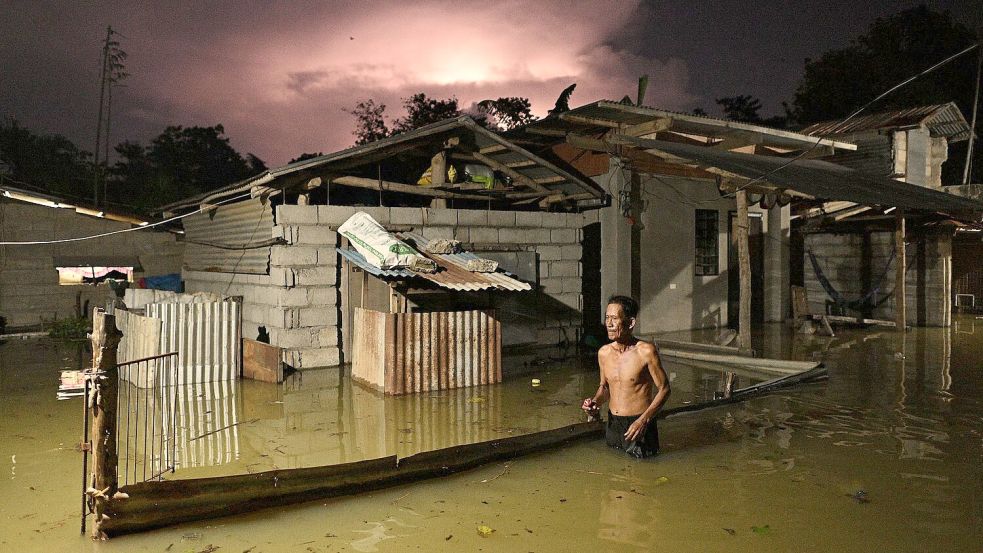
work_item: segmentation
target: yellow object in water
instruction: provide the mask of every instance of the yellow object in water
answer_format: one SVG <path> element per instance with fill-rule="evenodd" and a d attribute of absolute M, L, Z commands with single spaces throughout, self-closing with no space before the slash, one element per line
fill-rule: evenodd
<path fill-rule="evenodd" d="M 541 383 L 540 379 L 535 379 L 535 378 L 531 380 L 531 384 L 533 387 L 537 387 L 540 386 Z"/>
<path fill-rule="evenodd" d="M 480 536 L 485 537 L 489 537 L 495 530 L 488 526 L 484 525 L 477 526 L 477 532 Z"/>

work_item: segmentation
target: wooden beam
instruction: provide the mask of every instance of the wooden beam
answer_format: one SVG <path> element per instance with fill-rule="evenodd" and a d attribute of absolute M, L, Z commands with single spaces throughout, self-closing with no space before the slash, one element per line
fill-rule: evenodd
<path fill-rule="evenodd" d="M 895 257 L 896 269 L 894 295 L 895 297 L 895 323 L 898 331 L 904 333 L 906 326 L 906 288 L 905 284 L 906 262 L 906 233 L 904 213 L 904 208 L 898 207 L 895 212 L 895 221 L 896 225 L 895 234 Z"/>
<path fill-rule="evenodd" d="M 508 149 L 506 146 L 499 144 L 494 144 L 494 145 L 486 147 L 480 149 L 479 152 L 483 154 L 489 154 L 504 151 Z"/>
<path fill-rule="evenodd" d="M 642 136 L 669 130 L 672 126 L 672 118 L 659 118 L 650 121 L 630 126 L 625 127 L 620 131 L 624 134 L 631 136 Z"/>
<path fill-rule="evenodd" d="M 333 177 L 330 182 L 336 184 L 374 190 L 379 190 L 406 193 L 437 198 L 448 198 L 481 200 L 485 201 L 489 199 L 487 196 L 468 194 L 460 194 L 449 191 L 401 183 L 397 183 L 368 178 L 349 176 Z"/>
<path fill-rule="evenodd" d="M 123 335 L 116 327 L 115 317 L 98 308 L 93 314 L 93 328 L 91 336 L 92 352 L 92 368 L 86 372 L 92 383 L 87 407 L 91 412 L 93 469 L 90 481 L 92 485 L 85 491 L 94 503 L 95 524 L 92 534 L 94 538 L 105 539 L 107 535 L 105 524 L 113 514 L 118 484 L 117 417 L 118 383 L 117 347 Z"/>
<path fill-rule="evenodd" d="M 557 175 L 548 177 L 544 177 L 532 179 L 535 182 L 541 184 L 546 184 L 566 181 L 567 179 L 565 177 Z"/>
<path fill-rule="evenodd" d="M 739 299 L 738 348 L 748 352 L 751 348 L 751 273 L 749 247 L 749 221 L 747 199 L 747 191 L 743 189 L 736 190 L 737 218 L 734 230 L 737 234 L 737 238 L 739 269 L 739 286 L 740 290 Z"/>
<path fill-rule="evenodd" d="M 447 164 L 446 150 L 440 150 L 431 158 L 431 186 L 441 186 L 446 182 Z"/>
<path fill-rule="evenodd" d="M 505 165 L 479 152 L 474 152 L 472 155 L 478 160 L 492 168 L 506 174 L 514 180 L 531 188 L 539 192 L 552 193 L 548 189 L 532 179 Z"/>
<path fill-rule="evenodd" d="M 594 126 L 598 126 L 610 128 L 619 128 L 623 125 L 615 121 L 604 119 L 594 118 L 566 113 L 558 115 L 560 119 L 567 122 L 575 123 Z"/>

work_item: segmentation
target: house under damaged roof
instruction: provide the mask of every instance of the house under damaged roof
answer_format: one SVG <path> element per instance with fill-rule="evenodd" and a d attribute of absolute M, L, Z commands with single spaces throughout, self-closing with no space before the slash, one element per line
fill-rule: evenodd
<path fill-rule="evenodd" d="M 741 325 L 743 336 L 756 322 L 784 320 L 790 311 L 790 205 L 791 201 L 840 201 L 886 209 L 927 210 L 966 220 L 983 208 L 978 202 L 825 161 L 858 150 L 853 142 L 601 100 L 548 118 L 501 136 L 461 116 L 376 142 L 273 169 L 251 179 L 164 207 L 169 213 L 208 208 L 185 219 L 187 246 L 183 273 L 187 289 L 243 296 L 244 337 L 268 336 L 288 364 L 301 368 L 348 363 L 359 337 L 351 335 L 356 309 L 417 312 L 495 310 L 501 323 L 501 345 L 578 341 L 581 332 L 600 337 L 605 297 L 619 292 L 640 299 L 639 333 Z M 361 262 L 336 231 L 356 210 L 367 213 L 392 233 L 418 241 L 457 239 L 472 255 L 500 262 L 502 281 L 491 285 L 487 275 L 456 273 L 459 260 L 450 260 L 438 278 L 372 270 Z M 501 285 L 510 281 L 531 285 L 531 292 Z"/>
<path fill-rule="evenodd" d="M 335 365 L 352 360 L 352 330 L 356 309 L 424 311 L 494 310 L 502 326 L 501 344 L 576 342 L 582 322 L 580 259 L 584 225 L 597 219 L 588 209 L 605 205 L 605 191 L 560 161 L 554 163 L 481 127 L 465 116 L 434 124 L 387 139 L 273 169 L 248 180 L 162 208 L 176 214 L 205 205 L 207 209 L 184 219 L 187 245 L 183 274 L 187 291 L 206 291 L 243 297 L 243 336 L 249 338 L 265 337 L 283 350 L 283 361 L 297 368 Z M 437 239 L 459 240 L 470 253 L 432 256 L 438 264 L 437 274 L 412 274 L 407 271 L 373 271 L 336 231 L 356 210 L 367 213 L 388 230 L 416 243 Z M 472 273 L 465 269 L 468 255 L 497 261 L 502 269 L 496 273 Z"/>

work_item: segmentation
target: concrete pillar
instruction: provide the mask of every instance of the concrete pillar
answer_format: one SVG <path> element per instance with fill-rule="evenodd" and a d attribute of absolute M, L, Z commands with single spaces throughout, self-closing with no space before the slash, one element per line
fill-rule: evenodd
<path fill-rule="evenodd" d="M 767 210 L 765 219 L 764 262 L 764 311 L 765 320 L 769 322 L 779 322 L 784 320 L 789 313 L 790 291 L 789 271 L 790 265 L 789 250 L 790 230 L 790 206 L 776 206 Z"/>
<path fill-rule="evenodd" d="M 612 169 L 600 182 L 610 183 L 607 190 L 612 196 L 612 205 L 601 210 L 600 217 L 601 224 L 602 256 L 602 299 L 605 300 L 613 294 L 629 294 L 631 290 L 631 228 L 620 212 L 618 193 L 625 183 L 623 174 L 618 167 L 612 164 Z"/>

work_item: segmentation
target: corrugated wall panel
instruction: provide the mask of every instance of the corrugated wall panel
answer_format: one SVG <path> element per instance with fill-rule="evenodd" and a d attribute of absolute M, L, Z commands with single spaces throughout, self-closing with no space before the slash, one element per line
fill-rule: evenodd
<path fill-rule="evenodd" d="M 851 138 L 847 141 L 856 143 L 859 148 L 855 151 L 841 151 L 827 160 L 868 174 L 886 176 L 893 174 L 894 169 L 892 145 L 890 136 L 886 135 L 871 136 Z"/>
<path fill-rule="evenodd" d="M 232 380 L 237 379 L 240 371 L 241 323 L 241 307 L 239 303 L 231 301 L 221 302 L 165 303 L 147 304 L 147 315 L 162 320 L 161 349 L 167 352 L 178 352 L 176 365 L 179 384 Z"/>
<path fill-rule="evenodd" d="M 184 219 L 185 234 L 187 242 L 184 257 L 184 266 L 190 270 L 255 274 L 269 274 L 270 247 L 247 249 L 226 249 L 193 243 L 198 242 L 238 246 L 269 240 L 272 236 L 273 212 L 269 202 L 263 203 L 258 198 L 220 206 L 212 212 L 195 214 Z"/>
<path fill-rule="evenodd" d="M 386 394 L 399 395 L 499 383 L 502 379 L 501 362 L 501 323 L 494 317 L 494 312 L 472 311 L 392 314 L 356 308 L 353 329 L 353 377 L 374 387 L 383 389 Z"/>

